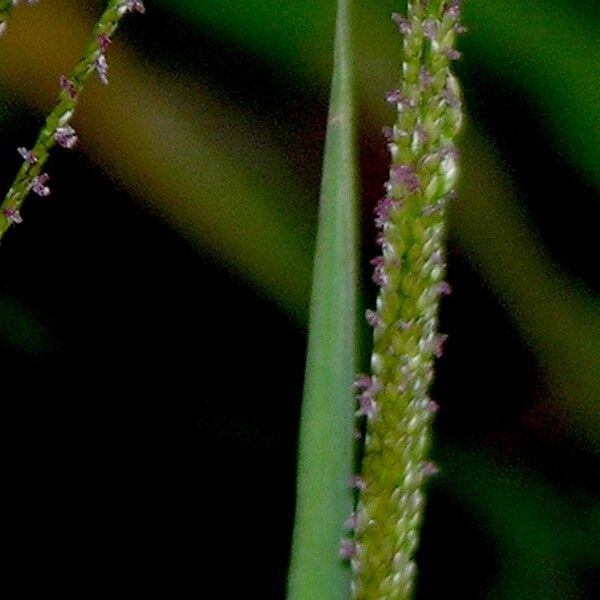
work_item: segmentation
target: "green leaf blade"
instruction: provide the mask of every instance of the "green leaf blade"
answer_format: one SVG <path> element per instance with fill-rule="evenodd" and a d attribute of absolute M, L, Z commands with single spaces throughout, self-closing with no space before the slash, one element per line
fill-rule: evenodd
<path fill-rule="evenodd" d="M 296 519 L 289 583 L 288 600 L 315 598 L 327 600 L 344 600 L 349 597 L 350 573 L 338 556 L 344 521 L 352 510 L 353 499 L 347 483 L 352 472 L 354 403 L 352 384 L 356 370 L 357 340 L 357 226 L 358 206 L 357 153 L 355 136 L 350 29 L 350 0 L 340 0 L 338 4 L 334 66 L 321 192 L 321 198 L 313 280 L 309 334 L 309 341 L 300 438 Z"/>

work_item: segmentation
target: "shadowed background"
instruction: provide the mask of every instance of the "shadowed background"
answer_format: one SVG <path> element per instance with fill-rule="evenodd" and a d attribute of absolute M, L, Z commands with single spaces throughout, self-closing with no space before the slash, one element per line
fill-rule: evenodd
<path fill-rule="evenodd" d="M 295 450 L 304 363 L 306 314 L 331 62 L 334 4 L 310 0 L 203 1 L 148 2 L 144 18 L 128 18 L 109 53 L 111 86 L 89 85 L 75 120 L 82 142 L 74 153 L 57 150 L 50 162 L 52 197 L 30 199 L 22 212 L 25 223 L 7 235 L 0 249 L 0 325 L 11 561 L 23 589 L 33 586 L 85 596 L 97 590 L 160 591 L 173 597 L 200 596 L 218 585 L 218 597 L 283 598 L 294 507 Z M 430 490 L 420 561 L 419 599 L 458 595 L 464 599 L 598 598 L 600 519 L 600 285 L 597 244 L 600 197 L 600 12 L 583 1 L 545 0 L 530 2 L 467 2 L 460 71 L 469 121 L 461 145 L 463 164 L 460 199 L 451 209 L 449 279 L 455 293 L 443 303 L 442 323 L 450 338 L 433 392 L 441 407 L 433 455 L 443 471 Z M 75 63 L 102 2 L 49 1 L 15 11 L 0 47 L 0 184 L 7 190 L 20 162 L 15 147 L 31 145 L 56 96 L 58 77 Z M 357 66 L 359 77 L 366 303 L 374 296 L 366 262 L 375 252 L 371 212 L 385 178 L 386 156 L 380 129 L 394 118 L 382 95 L 396 83 L 400 40 L 389 17 L 399 2 L 366 0 L 357 9 Z"/>

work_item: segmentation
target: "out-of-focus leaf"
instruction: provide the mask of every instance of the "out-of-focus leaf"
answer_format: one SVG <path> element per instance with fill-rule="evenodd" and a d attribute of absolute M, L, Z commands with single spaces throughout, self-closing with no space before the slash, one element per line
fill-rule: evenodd
<path fill-rule="evenodd" d="M 587 176 L 600 189 L 600 11 L 574 10 L 570 3 L 553 0 L 526 2 L 519 0 L 487 0 L 483 2 L 464 2 L 465 18 L 470 27 L 470 32 L 464 39 L 464 49 L 472 62 L 480 68 L 492 70 L 505 80 L 511 81 L 532 98 L 539 109 L 546 128 L 556 136 L 555 145 L 558 154 L 568 157 L 577 166 L 584 169 Z"/>
<path fill-rule="evenodd" d="M 348 487 L 353 462 L 352 435 L 355 402 L 352 391 L 352 382 L 356 371 L 357 349 L 357 247 L 358 185 L 356 169 L 358 155 L 356 147 L 352 84 L 350 0 L 340 0 L 337 17 L 334 70 L 329 112 L 314 270 L 309 332 L 309 340 L 300 439 L 296 520 L 289 584 L 289 599 L 294 600 L 314 599 L 345 600 L 349 597 L 349 570 L 341 561 L 338 554 L 344 523 L 352 509 L 352 497 Z"/>
<path fill-rule="evenodd" d="M 600 11 L 573 11 L 566 3 L 549 0 L 526 2 L 518 0 L 487 0 L 483 2 L 465 2 L 465 20 L 471 28 L 463 42 L 470 63 L 479 69 L 491 69 L 535 97 L 548 126 L 557 136 L 557 146 L 565 149 L 577 165 L 583 168 L 600 189 L 600 171 L 598 164 L 600 147 Z M 178 2 L 157 0 L 165 7 L 233 38 L 242 46 L 275 62 L 322 74 L 327 54 L 326 36 L 323 31 L 323 11 L 332 10 L 333 3 L 324 3 L 313 0 L 294 2 L 287 0 L 257 0 L 241 3 L 234 0 L 223 0 L 217 3 L 182 0 Z M 363 61 L 362 76 L 377 77 L 376 65 L 384 62 L 376 55 L 384 47 L 397 42 L 397 35 L 387 20 L 390 13 L 400 8 L 398 0 L 365 0 L 358 9 L 357 19 L 361 24 L 360 32 Z"/>
<path fill-rule="evenodd" d="M 600 524 L 594 513 L 594 498 L 563 498 L 537 478 L 536 474 L 514 465 L 509 466 L 497 464 L 484 450 L 475 452 L 454 446 L 442 446 L 437 453 L 443 464 L 448 466 L 443 472 L 447 493 L 456 495 L 458 500 L 489 534 L 489 538 L 494 540 L 504 567 L 503 575 L 493 597 L 502 600 L 539 597 L 549 600 L 586 597 L 582 589 L 577 589 L 578 582 L 573 576 L 573 566 L 594 568 L 600 559 Z"/>
<path fill-rule="evenodd" d="M 516 195 L 506 175 L 509 171 L 475 132 L 471 131 L 462 146 L 464 161 L 459 202 L 452 213 L 452 230 L 462 246 L 493 288 L 500 301 L 508 307 L 528 344 L 532 346 L 558 401 L 557 410 L 567 413 L 591 442 L 600 448 L 600 412 L 597 407 L 600 396 L 600 302 L 593 300 L 555 269 L 512 199 Z M 493 342 L 482 337 L 482 344 Z"/>
<path fill-rule="evenodd" d="M 319 0 L 254 0 L 247 2 L 236 0 L 220 0 L 216 2 L 199 2 L 195 0 L 181 0 L 174 2 L 167 0 L 158 0 L 157 4 L 185 18 L 197 22 L 218 32 L 223 32 L 235 39 L 240 45 L 266 57 L 272 62 L 307 74 L 314 78 L 316 73 L 324 83 L 328 75 L 333 41 L 328 26 L 335 18 L 335 1 L 323 2 Z"/>

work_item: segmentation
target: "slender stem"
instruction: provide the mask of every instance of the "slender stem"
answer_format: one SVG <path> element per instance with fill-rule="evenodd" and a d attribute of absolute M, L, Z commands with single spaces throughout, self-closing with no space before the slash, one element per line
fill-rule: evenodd
<path fill-rule="evenodd" d="M 392 160 L 385 195 L 376 208 L 382 254 L 374 260 L 374 280 L 379 286 L 376 311 L 368 311 L 367 318 L 374 330 L 371 376 L 360 378 L 357 383 L 361 390 L 359 412 L 367 418 L 364 458 L 361 475 L 356 487 L 360 490 L 356 515 L 355 546 L 352 558 L 355 600 L 406 600 L 412 596 L 416 569 L 413 559 L 417 546 L 424 505 L 423 483 L 437 468 L 427 460 L 431 420 L 438 407 L 428 396 L 436 356 L 440 356 L 445 337 L 437 332 L 439 297 L 449 292 L 449 285 L 443 281 L 445 270 L 444 242 L 447 204 L 453 195 L 457 176 L 457 153 L 453 143 L 462 121 L 460 92 L 448 65 L 460 55 L 453 47 L 456 32 L 461 31 L 458 0 L 415 0 L 408 3 L 407 17 L 392 15 L 404 38 L 401 86 L 387 94 L 387 100 L 398 109 L 396 124 L 387 133 Z"/>
<path fill-rule="evenodd" d="M 31 189 L 43 197 L 49 194 L 49 189 L 46 185 L 48 175 L 43 172 L 43 168 L 54 145 L 58 143 L 64 147 L 71 148 L 76 139 L 74 131 L 69 124 L 73 116 L 80 95 L 91 74 L 97 72 L 103 83 L 107 83 L 107 69 L 105 53 L 120 21 L 127 12 L 145 12 L 141 0 L 109 0 L 105 9 L 95 26 L 90 40 L 81 59 L 75 67 L 69 77 L 61 77 L 60 82 L 61 89 L 56 106 L 48 116 L 35 144 L 31 150 L 19 149 L 24 159 L 15 179 L 0 207 L 0 240 L 13 223 L 19 223 L 21 219 L 19 211 Z"/>

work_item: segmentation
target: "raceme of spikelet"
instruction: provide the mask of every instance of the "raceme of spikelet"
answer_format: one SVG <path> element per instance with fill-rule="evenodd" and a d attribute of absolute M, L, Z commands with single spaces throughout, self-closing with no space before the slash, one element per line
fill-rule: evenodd
<path fill-rule="evenodd" d="M 361 473 L 350 482 L 359 491 L 356 511 L 349 520 L 350 536 L 342 542 L 341 556 L 351 562 L 353 573 L 353 600 L 403 600 L 412 597 L 416 572 L 414 559 L 424 507 L 423 484 L 438 469 L 428 459 L 431 421 L 438 405 L 429 398 L 435 359 L 441 355 L 446 337 L 438 332 L 438 310 L 440 297 L 451 292 L 445 280 L 445 251 L 446 207 L 455 194 L 458 154 L 454 143 L 461 126 L 462 114 L 459 86 L 449 67 L 461 55 L 454 47 L 456 35 L 465 31 L 460 22 L 460 0 L 417 0 L 409 2 L 406 17 L 394 13 L 393 18 L 403 37 L 402 77 L 399 88 L 387 93 L 386 100 L 398 108 L 394 126 L 385 130 L 391 157 L 386 193 L 375 209 L 381 255 L 373 260 L 375 282 L 379 287 L 376 309 L 367 311 L 367 319 L 374 330 L 374 346 L 371 361 L 371 374 L 357 377 L 358 415 L 366 421 L 364 456 Z"/>
<path fill-rule="evenodd" d="M 43 169 L 52 148 L 57 144 L 65 149 L 72 149 L 79 139 L 71 123 L 80 95 L 91 75 L 95 73 L 103 85 L 108 83 L 108 64 L 106 56 L 114 34 L 122 18 L 129 13 L 145 13 L 145 8 L 142 0 L 109 0 L 104 11 L 95 25 L 92 37 L 82 57 L 69 76 L 61 75 L 57 81 L 60 89 L 57 103 L 47 119 L 32 148 L 20 147 L 16 149 L 22 159 L 22 164 L 13 183 L 0 206 L 0 239 L 12 225 L 22 223 L 21 206 L 31 191 L 41 197 L 50 196 L 49 176 Z M 18 4 L 17 0 L 0 0 L 0 35 L 6 31 L 6 21 L 13 5 Z M 35 4 L 37 0 L 28 0 L 28 4 Z"/>

